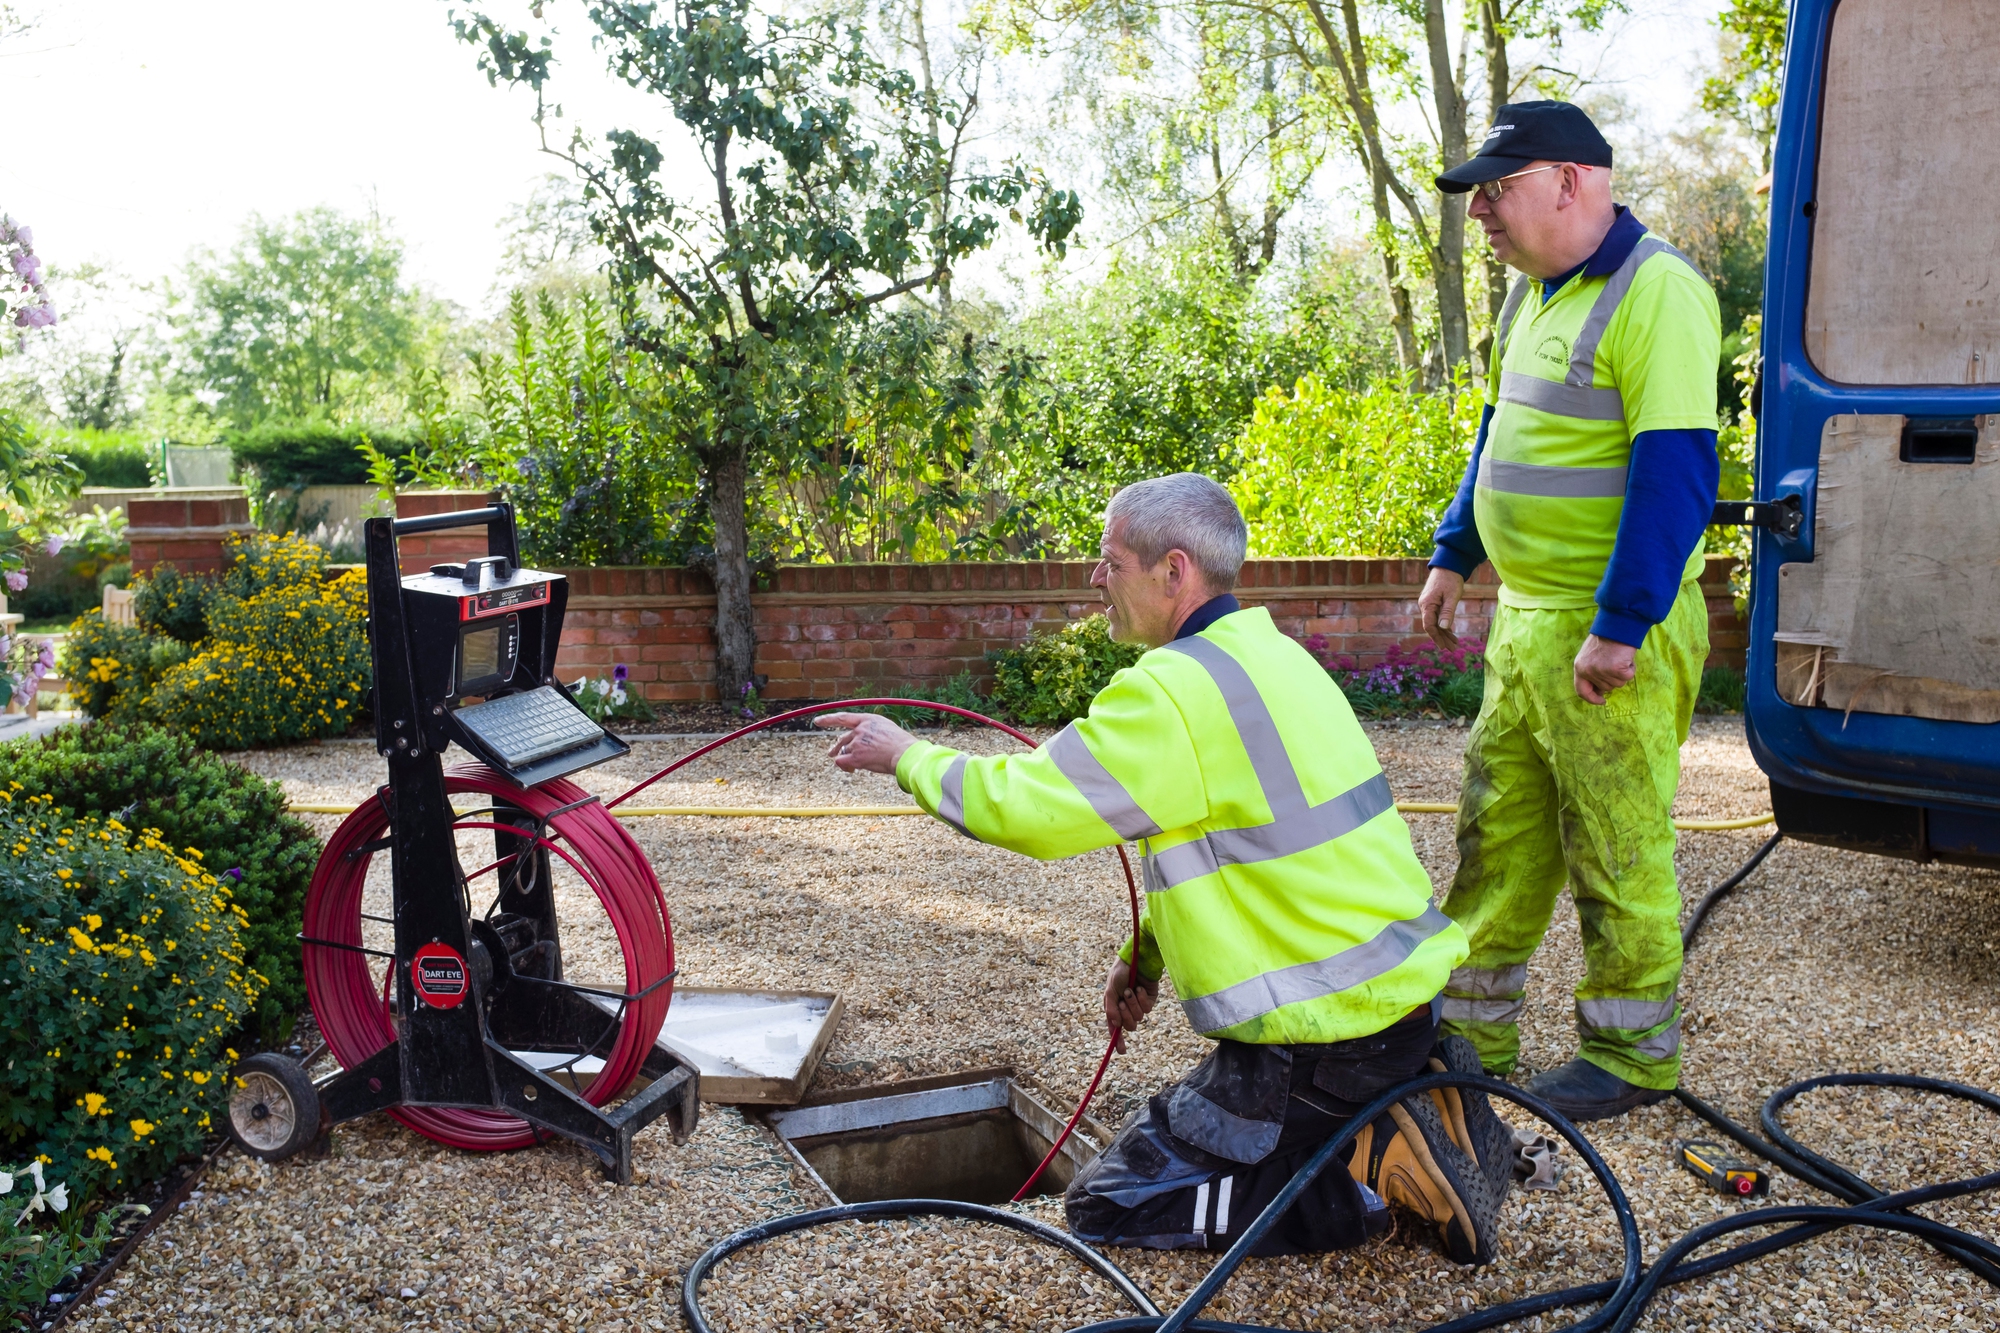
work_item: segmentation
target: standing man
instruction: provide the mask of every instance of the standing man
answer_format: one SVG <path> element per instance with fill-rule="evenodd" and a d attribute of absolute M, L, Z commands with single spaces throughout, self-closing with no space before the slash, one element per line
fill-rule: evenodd
<path fill-rule="evenodd" d="M 842 731 L 831 750 L 838 767 L 893 774 L 922 807 L 972 838 L 1040 858 L 1065 857 L 1135 839 L 1144 847 L 1145 905 L 1137 939 L 1127 940 L 1108 974 L 1103 1009 L 1115 1031 L 1130 1031 L 1146 1016 L 1169 972 L 1187 1021 L 1216 1045 L 1199 1067 L 1149 1099 L 1071 1185 L 1064 1200 L 1072 1231 L 1093 1243 L 1169 1248 L 1226 1248 L 1316 1149 L 1377 1095 L 1427 1070 L 1477 1071 L 1478 1055 L 1461 1039 L 1438 1043 L 1434 999 L 1466 949 L 1459 928 L 1430 904 L 1431 889 L 1370 743 L 1327 673 L 1260 608 L 1241 608 L 1231 592 L 1246 549 L 1245 523 L 1228 492 L 1209 477 L 1185 473 L 1135 483 L 1112 498 L 1093 586 L 1103 588 L 1114 638 L 1152 649 L 1098 693 L 1087 715 L 1029 754 L 975 757 L 917 739 L 877 714 L 832 714 L 818 723 Z M 1323 1172 L 1254 1252 L 1283 1254 L 1349 1248 L 1386 1232 L 1392 1203 L 1433 1225 L 1454 1262 L 1490 1262 L 1498 1210 L 1513 1171 L 1512 1136 L 1480 1093 L 1410 1097 L 1361 1131 L 1345 1171 Z"/>
<path fill-rule="evenodd" d="M 1473 192 L 1469 207 L 1499 259 L 1520 272 L 1499 316 L 1480 431 L 1467 472 L 1439 530 L 1421 605 L 1425 629 L 1444 648 L 1457 645 L 1450 624 L 1467 575 L 1490 559 L 1503 584 L 1486 652 L 1486 698 L 1470 736 L 1457 831 L 1461 861 L 1442 909 L 1467 931 L 1471 954 L 1445 986 L 1444 1027 L 1473 1041 L 1488 1071 L 1506 1075 L 1517 1062 L 1527 963 L 1545 935 L 1561 885 L 1570 883 L 1580 918 L 1587 970 L 1574 995 L 1580 1055 L 1527 1086 L 1577 1122 L 1605 1118 L 1666 1098 L 1679 1079 L 1681 1032 L 1677 989 L 1682 963 L 1671 807 L 1708 643 L 1705 602 L 1697 582 L 1718 481 L 1716 381 L 1721 338 L 1716 297 L 1692 264 L 1611 199 L 1612 149 L 1579 107 L 1543 100 L 1504 106 L 1477 155 L 1436 179 L 1445 193 Z"/>

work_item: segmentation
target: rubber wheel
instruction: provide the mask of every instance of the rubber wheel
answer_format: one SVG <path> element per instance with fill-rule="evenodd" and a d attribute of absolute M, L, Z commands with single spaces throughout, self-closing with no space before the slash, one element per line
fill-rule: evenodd
<path fill-rule="evenodd" d="M 249 1056 L 235 1066 L 230 1075 L 229 1132 L 235 1143 L 247 1153 L 264 1161 L 275 1161 L 290 1157 L 313 1143 L 321 1131 L 321 1105 L 319 1095 L 305 1069 L 296 1061 L 267 1051 Z"/>

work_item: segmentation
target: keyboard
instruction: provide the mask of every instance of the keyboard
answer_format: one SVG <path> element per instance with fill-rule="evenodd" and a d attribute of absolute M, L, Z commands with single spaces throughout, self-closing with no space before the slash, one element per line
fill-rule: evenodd
<path fill-rule="evenodd" d="M 464 727 L 501 757 L 508 767 L 516 769 L 594 742 L 604 735 L 603 729 L 549 685 L 528 692 L 510 695 L 456 710 L 455 716 Z"/>

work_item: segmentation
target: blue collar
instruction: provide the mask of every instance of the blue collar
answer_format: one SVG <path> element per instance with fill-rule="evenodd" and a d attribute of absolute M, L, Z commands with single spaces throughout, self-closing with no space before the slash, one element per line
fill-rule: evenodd
<path fill-rule="evenodd" d="M 1174 636 L 1175 641 L 1196 635 L 1226 616 L 1239 610 L 1240 604 L 1233 594 L 1225 593 L 1208 601 L 1191 613 Z"/>
<path fill-rule="evenodd" d="M 1590 277 L 1607 277 L 1623 264 L 1648 229 L 1636 219 L 1627 206 L 1615 205 L 1615 220 L 1598 248 L 1586 261 L 1557 277 L 1542 281 L 1544 305 L 1568 282 L 1579 275 Z"/>

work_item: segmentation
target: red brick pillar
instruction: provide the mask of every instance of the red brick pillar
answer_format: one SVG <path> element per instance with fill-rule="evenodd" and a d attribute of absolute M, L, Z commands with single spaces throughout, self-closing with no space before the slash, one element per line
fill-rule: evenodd
<path fill-rule="evenodd" d="M 127 506 L 132 569 L 135 575 L 169 564 L 184 574 L 219 572 L 230 564 L 224 543 L 229 536 L 253 533 L 256 529 L 249 518 L 247 497 L 132 499 Z"/>
<path fill-rule="evenodd" d="M 427 572 L 434 564 L 459 562 L 488 554 L 486 533 L 483 525 L 399 537 L 397 544 L 402 573 L 406 575 Z M 400 520 L 483 508 L 492 503 L 496 493 L 483 490 L 424 490 L 397 493 L 395 517 Z"/>

